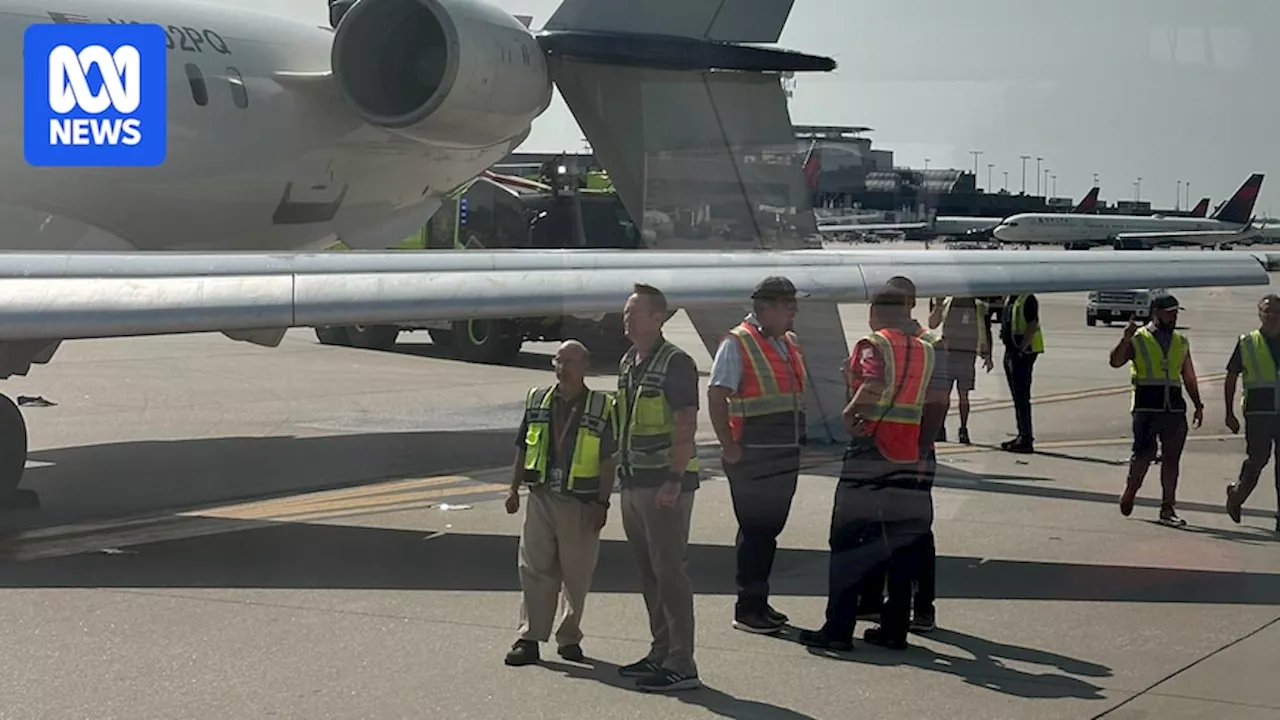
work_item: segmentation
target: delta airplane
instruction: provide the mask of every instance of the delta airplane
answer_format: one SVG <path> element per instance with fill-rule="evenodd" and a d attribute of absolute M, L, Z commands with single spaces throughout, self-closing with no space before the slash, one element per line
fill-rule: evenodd
<path fill-rule="evenodd" d="M 1236 252 L 1211 258 L 1181 252 L 1139 262 L 1068 253 L 833 251 L 800 249 L 818 233 L 801 170 L 783 150 L 796 142 L 781 78 L 797 72 L 831 72 L 833 59 L 774 48 L 794 0 L 564 0 L 541 29 L 481 0 L 337 0 L 326 25 L 192 0 L 7 0 L 0 13 L 0 164 L 0 205 L 24 221 L 5 225 L 0 252 L 0 376 L 25 375 L 67 340 L 206 332 L 267 346 L 277 346 L 288 328 L 618 312 L 635 282 L 657 285 L 688 315 L 709 347 L 741 317 L 752 287 L 765 275 L 786 274 L 808 295 L 794 328 L 806 345 L 811 442 L 842 442 L 840 366 L 848 354 L 837 303 L 861 302 L 893 275 L 909 275 L 923 295 L 1061 292 L 1117 288 L 1266 285 L 1280 258 Z M 606 168 L 631 218 L 641 219 L 644 250 L 381 251 L 424 226 L 447 195 L 518 147 L 549 103 L 556 86 Z M 0 394 L 0 493 L 16 504 L 38 499 L 18 488 L 27 453 L 26 424 L 14 402 Z M 118 121 L 149 166 L 105 166 L 88 158 L 130 150 L 107 143 L 102 126 Z M 692 234 L 677 222 L 650 229 L 650 217 L 709 217 L 715 232 Z M 103 32 L 136 23 L 155 45 L 145 52 Z M 85 153 L 86 161 L 59 168 L 30 160 L 49 153 Z M 114 238 L 92 252 L 76 235 Z M 313 252 L 337 241 L 356 251 Z M 52 145 L 61 134 L 78 145 Z"/>
<path fill-rule="evenodd" d="M 1086 249 L 1101 245 L 1111 245 L 1118 249 L 1147 249 L 1166 246 L 1222 247 L 1250 241 L 1260 230 L 1253 223 L 1253 209 L 1265 175 L 1257 172 L 1248 178 L 1231 198 L 1209 218 L 1124 215 L 1102 215 L 1023 213 L 1009 217 L 992 232 L 1002 242 L 1032 244 L 1059 244 L 1069 249 Z"/>
<path fill-rule="evenodd" d="M 936 216 L 931 222 L 899 223 L 867 223 L 847 222 L 846 218 L 819 223 L 818 230 L 823 233 L 868 232 L 926 230 L 929 237 L 956 237 L 971 236 L 990 232 L 1004 221 L 1005 217 L 963 216 Z M 1090 213 L 1095 212 L 1099 189 L 1094 186 L 1071 212 L 1076 213 Z"/>

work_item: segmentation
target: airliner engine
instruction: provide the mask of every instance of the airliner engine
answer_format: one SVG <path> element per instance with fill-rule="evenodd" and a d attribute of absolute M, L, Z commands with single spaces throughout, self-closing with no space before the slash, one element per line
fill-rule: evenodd
<path fill-rule="evenodd" d="M 526 134 L 532 121 L 550 104 L 551 84 L 542 50 L 527 28 L 518 20 L 499 9 L 475 0 L 356 0 L 339 18 L 332 47 L 332 67 L 340 91 L 364 121 L 416 140 L 449 147 L 470 148 L 488 147 Z"/>

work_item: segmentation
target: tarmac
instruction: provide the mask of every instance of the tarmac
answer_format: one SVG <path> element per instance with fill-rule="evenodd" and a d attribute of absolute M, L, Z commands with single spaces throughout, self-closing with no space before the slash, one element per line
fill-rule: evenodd
<path fill-rule="evenodd" d="M 938 631 L 911 637 L 909 651 L 895 652 L 857 642 L 849 655 L 818 655 L 794 642 L 794 629 L 775 639 L 732 630 L 735 523 L 704 410 L 699 425 L 709 473 L 696 499 L 690 556 L 698 619 L 697 658 L 705 688 L 666 696 L 638 693 L 615 670 L 647 652 L 648 630 L 637 578 L 616 508 L 610 516 L 584 624 L 587 665 L 562 661 L 544 644 L 542 666 L 509 669 L 501 661 L 515 636 L 519 595 L 515 553 L 521 520 L 501 507 L 522 399 L 528 386 L 550 381 L 552 344 L 528 344 L 516 368 L 456 362 L 414 333 L 393 353 L 320 346 L 309 331 L 292 331 L 278 349 L 257 348 L 212 334 L 66 343 L 51 363 L 5 383 L 12 397 L 44 398 L 24 407 L 32 448 L 24 486 L 40 491 L 43 509 L 0 516 L 0 718 L 581 718 L 949 718 L 1268 719 L 1280 716 L 1280 687 L 1271 684 L 1280 632 L 1280 558 L 1270 467 L 1236 526 L 1223 511 L 1224 488 L 1238 473 L 1245 443 L 1223 426 L 1222 374 L 1236 336 L 1257 326 L 1255 302 L 1268 288 L 1177 290 L 1207 409 L 1183 456 L 1179 511 L 1189 524 L 1178 530 L 1157 525 L 1158 467 L 1153 467 L 1131 518 L 1117 511 L 1129 448 L 1128 373 L 1106 364 L 1121 327 L 1085 327 L 1083 293 L 1040 296 L 1048 349 L 1035 374 L 1036 455 L 1012 455 L 996 449 L 1014 428 L 1001 366 L 977 379 L 970 447 L 945 443 L 935 500 L 938 553 Z M 773 571 L 773 604 L 802 629 L 821 625 L 835 465 L 815 461 L 802 478 Z M 668 325 L 668 336 L 691 352 L 704 374 L 711 361 L 680 314 Z M 847 335 L 866 332 L 866 308 L 843 308 Z M 616 381 L 606 370 L 588 383 L 607 389 Z"/>

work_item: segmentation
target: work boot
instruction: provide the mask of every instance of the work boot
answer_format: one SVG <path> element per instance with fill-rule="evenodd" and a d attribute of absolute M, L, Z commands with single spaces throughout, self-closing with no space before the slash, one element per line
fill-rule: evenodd
<path fill-rule="evenodd" d="M 1235 495 L 1231 486 L 1227 486 L 1226 491 L 1226 511 L 1235 524 L 1241 523 L 1241 516 L 1242 504 L 1235 499 Z"/>
<path fill-rule="evenodd" d="M 1131 515 L 1135 503 L 1137 490 L 1127 486 L 1122 495 L 1119 502 L 1121 514 L 1127 517 Z"/>
<path fill-rule="evenodd" d="M 517 640 L 505 657 L 505 664 L 511 666 L 520 666 L 537 663 L 540 659 L 540 655 L 538 643 L 528 640 Z"/>

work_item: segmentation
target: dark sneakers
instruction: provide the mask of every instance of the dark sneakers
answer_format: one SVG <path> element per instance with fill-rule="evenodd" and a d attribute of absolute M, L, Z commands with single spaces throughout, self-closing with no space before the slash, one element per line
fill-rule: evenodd
<path fill-rule="evenodd" d="M 663 692 L 693 689 L 701 687 L 701 682 L 697 676 L 683 674 L 661 667 L 657 673 L 641 678 L 637 682 L 637 689 L 648 692 Z"/>
<path fill-rule="evenodd" d="M 506 665 L 513 666 L 520 666 L 538 663 L 540 660 L 540 655 L 538 643 L 527 640 L 517 640 L 507 654 L 504 661 Z"/>
<path fill-rule="evenodd" d="M 740 612 L 736 614 L 733 623 L 735 629 L 758 634 L 774 634 L 779 632 L 783 629 L 785 621 L 778 620 L 767 611 Z"/>
<path fill-rule="evenodd" d="M 773 621 L 780 624 L 786 624 L 789 620 L 788 616 L 778 611 L 771 606 L 767 605 L 766 606 L 765 614 Z"/>
<path fill-rule="evenodd" d="M 659 665 L 646 658 L 629 665 L 618 668 L 619 675 L 626 677 L 638 678 L 651 676 L 658 673 L 663 672 L 663 668 Z"/>
<path fill-rule="evenodd" d="M 579 644 L 558 647 L 558 654 L 563 658 L 572 662 L 585 662 L 586 658 Z"/>
<path fill-rule="evenodd" d="M 853 650 L 852 641 L 832 638 L 821 631 L 804 630 L 799 633 L 798 639 L 801 644 L 818 649 L 840 652 L 849 652 Z"/>
<path fill-rule="evenodd" d="M 908 646 L 905 639 L 894 638 L 890 638 L 883 628 L 869 628 L 864 631 L 863 637 L 864 641 L 870 644 L 890 649 L 901 650 L 905 650 Z"/>

